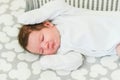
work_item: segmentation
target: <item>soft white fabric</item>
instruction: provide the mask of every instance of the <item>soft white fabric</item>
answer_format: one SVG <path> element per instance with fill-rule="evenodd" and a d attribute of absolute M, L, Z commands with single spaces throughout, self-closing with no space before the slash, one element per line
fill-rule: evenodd
<path fill-rule="evenodd" d="M 56 54 L 58 55 L 49 55 L 43 56 L 40 58 L 40 62 L 42 69 L 47 69 L 60 70 L 64 70 L 69 71 L 78 69 L 83 63 L 83 59 L 84 60 L 82 55 L 81 54 L 77 52 L 72 52 L 72 51 L 64 55 Z"/>
<path fill-rule="evenodd" d="M 55 0 L 53 1 L 49 1 L 51 2 L 47 3 L 39 9 L 32 10 L 27 12 L 26 13 L 19 16 L 18 18 L 18 22 L 22 24 L 31 24 L 40 23 L 48 19 L 50 20 L 54 19 L 54 18 L 62 13 L 68 8 L 69 10 L 70 8 L 69 9 L 68 6 L 71 7 L 65 3 L 64 0 Z"/>
<path fill-rule="evenodd" d="M 57 17 L 53 19 L 53 23 L 57 25 L 56 26 L 60 32 L 61 36 L 61 48 L 58 50 L 63 52 L 62 53 L 63 55 L 66 51 L 73 50 L 78 51 L 84 54 L 85 55 L 90 56 L 99 57 L 107 55 L 111 55 L 115 54 L 109 53 L 110 50 L 114 48 L 114 50 L 116 46 L 120 41 L 120 21 L 120 12 L 104 12 L 86 11 L 87 10 L 80 12 L 82 11 L 78 9 L 74 9 L 67 12 L 62 14 L 62 15 Z"/>

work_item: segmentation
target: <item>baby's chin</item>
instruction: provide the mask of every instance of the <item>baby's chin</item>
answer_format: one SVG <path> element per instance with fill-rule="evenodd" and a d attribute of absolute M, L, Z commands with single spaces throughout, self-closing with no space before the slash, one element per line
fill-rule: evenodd
<path fill-rule="evenodd" d="M 57 51 L 51 51 L 53 52 L 43 53 L 43 55 L 53 55 L 57 53 Z"/>

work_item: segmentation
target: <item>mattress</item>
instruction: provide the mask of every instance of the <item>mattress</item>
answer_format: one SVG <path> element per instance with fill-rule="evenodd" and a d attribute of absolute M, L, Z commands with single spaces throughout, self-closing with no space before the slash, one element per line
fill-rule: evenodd
<path fill-rule="evenodd" d="M 39 63 L 39 55 L 37 55 L 31 54 L 25 51 L 20 47 L 18 43 L 17 36 L 19 29 L 21 26 L 22 25 L 18 24 L 17 19 L 16 17 L 23 13 L 26 9 L 26 1 L 24 0 L 0 0 L 0 80 L 120 80 L 120 57 L 116 56 L 107 56 L 98 58 L 85 56 L 85 60 L 83 66 L 82 66 L 76 70 L 72 71 L 64 71 L 46 70 L 41 70 L 41 67 Z M 109 3 L 109 5 L 112 3 L 119 5 L 120 0 L 103 0 Z M 117 9 L 113 7 L 113 11 L 119 11 L 119 7 L 117 5 Z M 97 1 L 95 0 L 87 0 L 90 1 Z M 66 1 L 70 2 L 67 0 L 66 0 Z M 82 2 L 82 0 L 79 1 Z M 73 3 L 72 1 L 71 4 Z"/>

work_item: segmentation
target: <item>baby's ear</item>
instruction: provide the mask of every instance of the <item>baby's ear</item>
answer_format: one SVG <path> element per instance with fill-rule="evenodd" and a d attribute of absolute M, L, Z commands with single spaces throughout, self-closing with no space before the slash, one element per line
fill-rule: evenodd
<path fill-rule="evenodd" d="M 51 22 L 47 21 L 44 21 L 43 24 L 44 26 L 49 27 L 53 27 L 54 26 Z"/>

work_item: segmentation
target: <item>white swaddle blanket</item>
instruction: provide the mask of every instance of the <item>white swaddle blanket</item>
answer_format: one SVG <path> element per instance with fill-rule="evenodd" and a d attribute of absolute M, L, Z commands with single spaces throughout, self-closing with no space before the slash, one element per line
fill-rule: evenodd
<path fill-rule="evenodd" d="M 60 16 L 56 17 L 53 21 L 54 25 L 55 23 L 57 27 L 61 33 L 61 35 L 63 39 L 61 41 L 61 45 L 63 45 L 62 47 L 66 46 L 66 48 L 72 49 L 81 52 L 81 51 L 86 53 L 83 54 L 90 56 L 100 57 L 99 56 L 111 55 L 112 53 L 109 54 L 110 50 L 116 47 L 114 46 L 117 45 L 120 41 L 120 21 L 120 17 L 119 12 L 117 13 L 100 12 L 88 11 L 82 11 L 83 13 L 78 9 L 74 9 L 69 12 L 64 13 Z M 74 14 L 71 12 L 75 12 Z"/>

